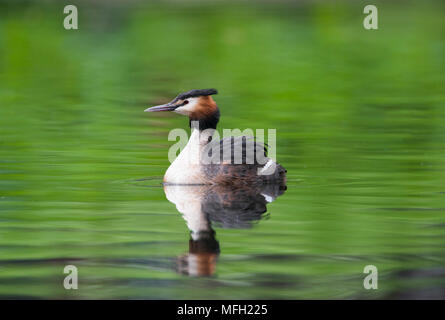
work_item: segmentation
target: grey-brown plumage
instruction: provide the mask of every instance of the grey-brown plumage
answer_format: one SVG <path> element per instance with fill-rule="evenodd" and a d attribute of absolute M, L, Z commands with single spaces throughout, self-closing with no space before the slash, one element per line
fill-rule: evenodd
<path fill-rule="evenodd" d="M 267 146 L 260 142 L 256 141 L 254 137 L 246 136 L 239 136 L 237 137 L 227 137 L 219 141 L 212 141 L 208 143 L 201 156 L 203 165 L 202 169 L 207 179 L 217 184 L 231 184 L 242 185 L 261 184 L 276 183 L 286 185 L 286 171 L 283 167 L 267 157 Z M 263 170 L 268 164 L 276 167 L 269 170 Z"/>

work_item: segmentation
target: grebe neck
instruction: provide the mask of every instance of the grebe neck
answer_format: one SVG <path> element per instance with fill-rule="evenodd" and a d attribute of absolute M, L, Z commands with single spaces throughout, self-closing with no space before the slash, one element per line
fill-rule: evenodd
<path fill-rule="evenodd" d="M 197 123 L 199 126 L 199 130 L 203 131 L 207 129 L 216 129 L 217 125 L 219 121 L 220 115 L 219 109 L 216 109 L 216 111 L 204 117 L 190 117 L 189 120 L 189 124 L 191 128 L 196 127 Z"/>

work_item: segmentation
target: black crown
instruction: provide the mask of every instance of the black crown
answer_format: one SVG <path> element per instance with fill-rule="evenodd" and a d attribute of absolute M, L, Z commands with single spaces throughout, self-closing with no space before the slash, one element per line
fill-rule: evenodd
<path fill-rule="evenodd" d="M 177 97 L 177 99 L 183 100 L 184 99 L 201 96 L 205 96 L 217 94 L 218 93 L 217 90 L 212 88 L 213 89 L 197 89 L 188 91 L 184 93 L 179 94 Z"/>

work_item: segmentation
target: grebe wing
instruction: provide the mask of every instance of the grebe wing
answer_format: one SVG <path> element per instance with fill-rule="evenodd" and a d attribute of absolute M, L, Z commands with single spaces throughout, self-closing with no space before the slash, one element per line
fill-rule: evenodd
<path fill-rule="evenodd" d="M 207 144 L 201 155 L 202 168 L 209 182 L 214 184 L 247 185 L 261 183 L 274 183 L 285 184 L 286 180 L 285 176 L 286 170 L 280 165 L 271 159 L 267 157 L 267 146 L 251 137 L 247 136 L 240 136 L 236 137 L 227 137 L 219 141 L 212 141 Z"/>
<path fill-rule="evenodd" d="M 267 145 L 257 140 L 252 136 L 229 136 L 231 137 L 226 137 L 218 141 L 212 141 L 207 144 L 202 155 L 205 164 L 249 164 L 259 166 L 263 166 L 270 160 L 267 157 Z"/>

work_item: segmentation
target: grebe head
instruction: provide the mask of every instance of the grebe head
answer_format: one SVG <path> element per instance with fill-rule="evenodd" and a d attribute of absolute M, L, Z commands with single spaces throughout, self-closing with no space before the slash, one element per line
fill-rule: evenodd
<path fill-rule="evenodd" d="M 188 116 L 191 121 L 199 121 L 199 127 L 201 131 L 208 128 L 215 128 L 219 120 L 219 110 L 211 95 L 217 94 L 217 89 L 195 89 L 180 94 L 169 103 L 148 108 L 144 111 L 148 112 L 171 111 Z"/>

